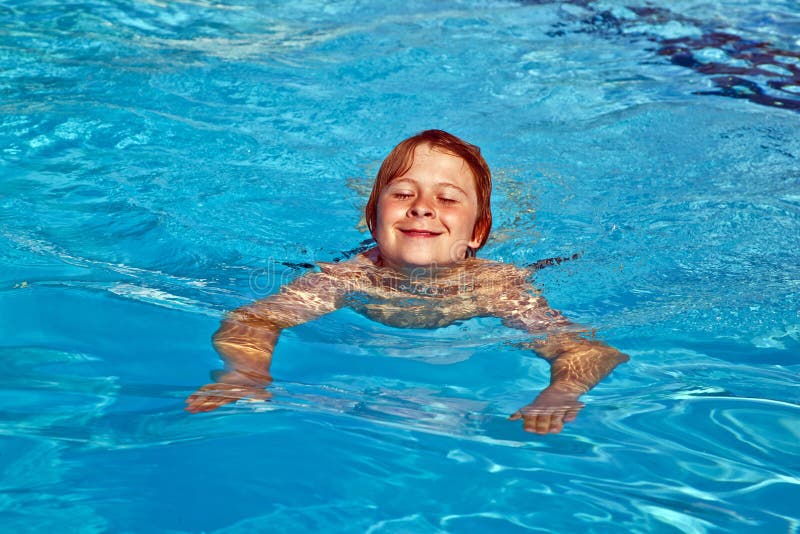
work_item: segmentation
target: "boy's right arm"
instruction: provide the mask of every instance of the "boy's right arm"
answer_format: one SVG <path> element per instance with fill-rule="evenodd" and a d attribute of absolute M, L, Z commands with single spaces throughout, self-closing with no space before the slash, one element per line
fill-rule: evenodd
<path fill-rule="evenodd" d="M 342 284 L 337 283 L 336 277 L 324 272 L 308 273 L 281 289 L 279 293 L 238 309 L 229 314 L 213 337 L 214 346 L 225 362 L 225 370 L 214 373 L 215 382 L 204 386 L 187 398 L 186 410 L 193 413 L 209 411 L 243 398 L 266 399 L 270 396 L 264 389 L 272 382 L 270 368 L 273 351 L 281 330 L 315 319 L 340 307 Z"/>

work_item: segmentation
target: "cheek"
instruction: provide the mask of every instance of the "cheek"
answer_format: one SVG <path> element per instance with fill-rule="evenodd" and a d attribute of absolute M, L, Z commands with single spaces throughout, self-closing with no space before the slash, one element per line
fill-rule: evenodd
<path fill-rule="evenodd" d="M 391 199 L 379 202 L 377 209 L 377 221 L 386 221 L 396 218 L 400 214 L 405 213 L 403 207 L 395 202 L 392 202 Z"/>
<path fill-rule="evenodd" d="M 390 223 L 392 219 L 392 208 L 391 203 L 387 202 L 379 202 L 376 211 L 376 231 L 380 231 L 381 227 L 386 225 Z"/>
<path fill-rule="evenodd" d="M 385 217 L 386 208 L 386 204 L 383 200 L 379 200 L 376 207 L 376 220 L 379 224 Z"/>
<path fill-rule="evenodd" d="M 454 224 L 458 224 L 459 228 L 463 229 L 465 233 L 469 233 L 471 234 L 477 222 L 477 212 L 473 210 L 468 210 L 466 211 L 462 211 L 458 213 L 451 214 L 450 219 Z"/>

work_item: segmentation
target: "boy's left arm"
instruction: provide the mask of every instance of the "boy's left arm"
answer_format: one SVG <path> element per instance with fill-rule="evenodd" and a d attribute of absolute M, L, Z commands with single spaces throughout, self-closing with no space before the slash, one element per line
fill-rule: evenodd
<path fill-rule="evenodd" d="M 557 433 L 563 429 L 563 425 L 574 420 L 584 405 L 578 398 L 594 387 L 618 365 L 627 361 L 629 357 L 618 350 L 597 339 L 584 337 L 585 332 L 577 331 L 574 325 L 558 312 L 550 308 L 545 299 L 517 286 L 511 292 L 511 299 L 508 291 L 495 301 L 491 314 L 500 317 L 507 326 L 525 330 L 533 334 L 546 336 L 526 345 L 551 364 L 550 384 L 530 403 L 511 415 L 510 420 L 523 420 L 524 430 L 540 434 Z"/>
<path fill-rule="evenodd" d="M 577 332 L 561 332 L 548 334 L 544 339 L 530 343 L 529 346 L 541 357 L 550 362 L 550 384 L 530 403 L 513 414 L 511 420 L 523 420 L 524 430 L 541 434 L 561 432 L 564 424 L 573 421 L 584 405 L 578 398 L 594 387 L 618 365 L 627 361 L 630 357 L 599 340 L 587 338 Z"/>

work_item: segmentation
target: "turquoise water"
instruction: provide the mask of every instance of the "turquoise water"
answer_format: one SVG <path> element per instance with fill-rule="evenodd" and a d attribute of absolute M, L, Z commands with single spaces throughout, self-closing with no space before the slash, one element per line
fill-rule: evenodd
<path fill-rule="evenodd" d="M 11 1 L 0 6 L 0 530 L 96 532 L 796 532 L 800 529 L 800 164 L 800 2 L 674 2 L 668 9 L 618 2 L 273 3 L 252 1 Z M 201 416 L 183 413 L 183 400 L 221 366 L 209 340 L 225 311 L 271 292 L 315 262 L 342 259 L 369 239 L 358 219 L 380 159 L 401 139 L 425 128 L 443 128 L 481 146 L 495 174 L 495 227 L 483 257 L 526 265 L 542 258 L 583 253 L 581 259 L 540 270 L 536 282 L 553 305 L 632 357 L 584 398 L 588 405 L 561 435 L 529 435 L 505 418 L 547 384 L 547 364 L 516 347 L 519 335 L 486 318 L 431 331 L 391 329 L 345 310 L 283 333 L 275 355 L 271 404 L 242 403 Z"/>

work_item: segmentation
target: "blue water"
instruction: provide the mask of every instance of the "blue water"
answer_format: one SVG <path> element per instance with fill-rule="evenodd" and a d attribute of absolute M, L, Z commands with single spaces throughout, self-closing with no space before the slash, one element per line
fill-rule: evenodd
<path fill-rule="evenodd" d="M 346 2 L 5 0 L 0 9 L 0 531 L 97 532 L 799 532 L 800 524 L 800 91 L 800 2 L 680 1 L 661 9 L 642 2 Z M 632 357 L 584 398 L 588 405 L 560 436 L 527 434 L 505 418 L 547 385 L 547 364 L 516 347 L 519 335 L 486 318 L 432 331 L 392 329 L 345 310 L 283 333 L 275 355 L 271 404 L 242 403 L 207 414 L 187 415 L 182 402 L 221 365 L 209 341 L 225 311 L 268 294 L 315 262 L 342 259 L 369 239 L 358 219 L 380 160 L 401 139 L 425 128 L 443 128 L 481 146 L 495 174 L 495 227 L 483 257 L 525 265 L 543 258 L 583 252 L 581 259 L 541 270 L 535 281 L 553 305 Z"/>

